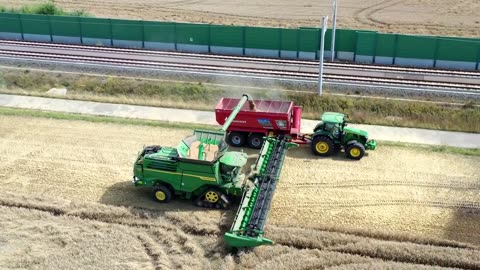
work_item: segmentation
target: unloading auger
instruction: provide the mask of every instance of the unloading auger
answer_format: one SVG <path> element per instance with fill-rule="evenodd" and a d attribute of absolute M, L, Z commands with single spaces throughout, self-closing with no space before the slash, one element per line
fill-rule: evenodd
<path fill-rule="evenodd" d="M 240 248 L 243 247 L 253 247 L 266 244 L 273 244 L 273 240 L 263 237 L 265 224 L 270 208 L 271 203 L 280 175 L 287 149 L 298 144 L 289 142 L 289 138 L 282 135 L 275 138 L 271 137 L 266 138 L 260 152 L 255 164 L 252 166 L 253 172 L 244 187 L 244 192 L 231 229 L 224 236 L 227 246 Z"/>

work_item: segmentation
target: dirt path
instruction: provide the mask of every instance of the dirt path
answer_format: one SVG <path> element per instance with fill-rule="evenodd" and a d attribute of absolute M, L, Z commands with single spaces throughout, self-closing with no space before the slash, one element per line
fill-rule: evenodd
<path fill-rule="evenodd" d="M 332 16 L 332 1 L 324 1 L 302 0 L 298 1 L 274 0 L 263 1 L 247 0 L 240 3 L 236 1 L 202 0 L 155 0 L 129 1 L 125 0 L 111 1 L 88 0 L 84 1 L 56 0 L 59 6 L 68 10 L 85 10 L 98 17 L 115 17 L 135 19 L 177 21 L 223 24 L 277 26 L 293 27 L 298 26 L 319 26 L 322 14 Z M 343 28 L 358 29 L 417 34 L 435 35 L 480 36 L 480 2 L 476 0 L 463 0 L 454 2 L 445 0 L 366 0 L 362 1 L 352 0 L 340 0 L 338 14 L 338 27 Z M 39 3 L 44 1 L 38 0 L 0 0 L 2 5 L 19 7 L 26 4 Z"/>

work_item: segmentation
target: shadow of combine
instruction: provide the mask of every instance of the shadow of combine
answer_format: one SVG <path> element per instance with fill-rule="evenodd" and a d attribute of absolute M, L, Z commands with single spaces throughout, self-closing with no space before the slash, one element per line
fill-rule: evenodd
<path fill-rule="evenodd" d="M 134 187 L 130 181 L 116 183 L 110 186 L 102 196 L 99 202 L 106 205 L 129 207 L 137 208 L 156 211 L 184 211 L 209 210 L 211 209 L 201 208 L 194 206 L 191 200 L 182 199 L 177 197 L 173 198 L 171 202 L 167 203 L 160 203 L 154 200 L 152 189 L 145 187 Z"/>

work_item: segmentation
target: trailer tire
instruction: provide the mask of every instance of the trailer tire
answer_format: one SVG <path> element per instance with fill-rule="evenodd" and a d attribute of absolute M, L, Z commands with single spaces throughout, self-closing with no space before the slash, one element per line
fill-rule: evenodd
<path fill-rule="evenodd" d="M 172 197 L 172 193 L 169 188 L 164 185 L 156 185 L 153 189 L 153 197 L 155 200 L 156 201 L 162 203 L 167 203 L 171 201 Z"/>
<path fill-rule="evenodd" d="M 324 157 L 332 155 L 334 152 L 334 143 L 332 139 L 326 136 L 316 136 L 318 137 L 314 137 L 311 143 L 311 149 L 313 153 L 314 154 L 318 156 L 324 156 Z"/>
<path fill-rule="evenodd" d="M 351 159 L 355 160 L 359 160 L 364 156 L 365 152 L 365 148 L 361 143 L 357 142 L 350 144 L 346 146 L 345 152 L 348 158 Z"/>
<path fill-rule="evenodd" d="M 246 139 L 246 134 L 242 132 L 232 132 L 228 134 L 227 141 L 229 145 L 236 147 L 241 147 L 245 145 Z"/>
<path fill-rule="evenodd" d="M 263 134 L 257 133 L 251 133 L 248 137 L 247 142 L 248 146 L 253 149 L 259 149 L 262 147 L 263 143 Z"/>

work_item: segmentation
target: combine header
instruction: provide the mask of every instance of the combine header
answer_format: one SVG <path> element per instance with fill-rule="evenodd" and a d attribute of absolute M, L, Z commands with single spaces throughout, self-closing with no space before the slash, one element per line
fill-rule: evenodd
<path fill-rule="evenodd" d="M 296 144 L 288 142 L 287 138 L 280 135 L 277 139 L 271 138 L 266 138 L 257 160 L 253 168 L 254 172 L 250 179 L 252 184 L 245 187 L 241 203 L 230 231 L 225 234 L 225 240 L 228 245 L 232 247 L 253 247 L 265 244 L 274 244 L 271 240 L 263 237 L 263 231 L 270 206 L 281 171 L 286 152 L 289 147 L 296 146 Z"/>
<path fill-rule="evenodd" d="M 140 153 L 135 161 L 133 171 L 134 175 L 133 180 L 134 185 L 152 188 L 153 192 L 153 198 L 158 202 L 167 203 L 176 196 L 193 200 L 195 206 L 210 208 L 229 209 L 234 196 L 242 199 L 232 228 L 225 236 L 226 243 L 232 247 L 252 247 L 264 244 L 272 244 L 271 240 L 263 237 L 263 230 L 278 179 L 288 147 L 297 146 L 284 136 L 266 138 L 263 142 L 260 153 L 247 178 L 243 173 L 248 156 L 242 152 L 228 152 L 228 146 L 225 142 L 225 134 L 229 126 L 233 123 L 236 116 L 241 110 L 255 111 L 255 105 L 248 95 L 243 96 L 232 109 L 228 116 L 223 119 L 222 127 L 219 131 L 194 130 L 194 134 L 183 139 L 177 147 L 147 146 Z"/>

